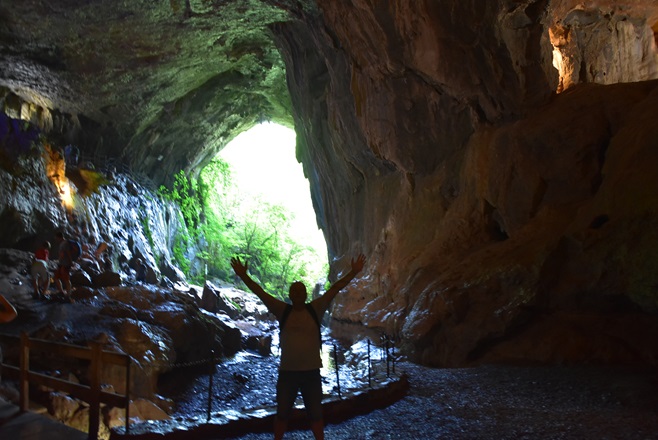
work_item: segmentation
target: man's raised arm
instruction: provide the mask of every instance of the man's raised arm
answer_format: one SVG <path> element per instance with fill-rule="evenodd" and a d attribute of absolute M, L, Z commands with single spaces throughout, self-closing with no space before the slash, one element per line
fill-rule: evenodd
<path fill-rule="evenodd" d="M 364 255 L 360 254 L 356 260 L 352 257 L 351 264 L 351 270 L 346 274 L 334 283 L 331 286 L 321 298 L 322 301 L 325 302 L 327 307 L 333 300 L 340 290 L 347 286 L 356 275 L 363 269 L 366 259 Z"/>
<path fill-rule="evenodd" d="M 285 303 L 277 299 L 268 293 L 248 275 L 248 262 L 242 263 L 240 259 L 236 257 L 231 259 L 231 265 L 234 271 L 242 280 L 253 293 L 257 295 L 262 302 L 263 302 L 270 312 L 280 318 L 285 306 Z"/>

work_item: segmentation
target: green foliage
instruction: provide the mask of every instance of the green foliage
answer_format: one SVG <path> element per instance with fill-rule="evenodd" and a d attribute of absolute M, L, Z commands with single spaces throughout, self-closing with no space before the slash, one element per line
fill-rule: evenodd
<path fill-rule="evenodd" d="M 259 199 L 244 199 L 233 181 L 229 164 L 220 159 L 215 159 L 202 171 L 198 180 L 188 179 L 182 171 L 177 174 L 172 190 L 161 187 L 158 194 L 163 198 L 173 202 L 180 207 L 184 225 L 175 238 L 172 251 L 175 262 L 188 277 L 202 282 L 204 277 L 234 280 L 234 275 L 229 263 L 232 256 L 238 256 L 248 261 L 251 275 L 269 292 L 282 297 L 287 296 L 287 288 L 294 280 L 302 280 L 311 290 L 319 278 L 326 276 L 327 264 L 320 264 L 321 258 L 313 249 L 296 242 L 291 233 L 292 215 L 282 206 L 271 204 Z M 196 242 L 202 250 L 196 257 L 204 261 L 207 273 L 202 274 L 190 273 L 192 266 L 186 255 L 189 244 Z"/>
<path fill-rule="evenodd" d="M 198 182 L 193 179 L 189 179 L 182 170 L 175 177 L 173 187 L 171 190 L 163 186 L 158 189 L 158 195 L 165 200 L 171 201 L 179 206 L 182 218 L 181 227 L 177 230 L 172 248 L 173 259 L 176 264 L 187 277 L 193 277 L 196 275 L 190 272 L 192 264 L 186 256 L 187 250 L 194 241 L 200 239 L 202 222 L 201 218 L 202 206 Z"/>
<path fill-rule="evenodd" d="M 195 179 L 191 179 L 186 176 L 182 169 L 175 177 L 173 188 L 170 190 L 161 185 L 157 193 L 163 198 L 176 203 L 180 208 L 187 230 L 192 232 L 193 237 L 201 224 L 200 215 L 202 211 L 202 200 L 200 197 L 199 184 Z"/>
<path fill-rule="evenodd" d="M 186 234 L 177 234 L 175 237 L 172 252 L 175 261 L 177 265 L 186 276 L 190 276 L 190 269 L 191 265 L 185 254 L 187 250 L 189 241 L 188 240 L 189 236 Z"/>
<path fill-rule="evenodd" d="M 204 192 L 206 224 L 205 233 L 208 244 L 208 271 L 210 275 L 226 280 L 233 279 L 233 273 L 229 263 L 232 256 L 238 256 L 248 261 L 251 275 L 269 292 L 282 297 L 287 296 L 288 287 L 294 280 L 303 280 L 311 289 L 318 279 L 326 275 L 326 265 L 319 264 L 321 257 L 311 248 L 296 242 L 292 235 L 291 224 L 292 216 L 284 207 L 268 203 L 260 199 L 243 199 L 232 180 L 230 166 L 221 159 L 216 159 L 201 173 L 200 180 Z"/>
<path fill-rule="evenodd" d="M 140 219 L 141 217 L 142 228 L 151 248 L 155 248 L 154 241 L 152 233 L 150 226 L 150 223 L 148 215 L 141 214 Z"/>

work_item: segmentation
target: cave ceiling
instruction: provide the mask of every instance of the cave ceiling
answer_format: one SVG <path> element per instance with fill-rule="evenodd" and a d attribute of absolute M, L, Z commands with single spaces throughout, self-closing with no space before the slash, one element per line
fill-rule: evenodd
<path fill-rule="evenodd" d="M 273 42 L 270 29 L 273 24 L 290 19 L 283 1 L 275 7 L 258 0 L 221 1 L 175 0 L 164 2 L 134 1 L 4 1 L 0 1 L 0 105 L 10 116 L 31 120 L 53 134 L 61 144 L 76 143 L 84 154 L 97 157 L 112 156 L 120 158 L 135 171 L 146 174 L 158 182 L 164 182 L 178 170 L 193 171 L 213 157 L 227 142 L 256 123 L 269 120 L 289 126 L 293 124 L 283 62 Z"/>
<path fill-rule="evenodd" d="M 409 56 L 401 45 L 382 38 L 382 47 L 351 47 L 350 41 L 361 42 L 362 22 L 334 15 L 337 11 L 366 10 L 359 2 L 244 0 L 172 0 L 168 2 L 71 0 L 54 2 L 37 0 L 1 1 L 0 6 L 0 106 L 11 116 L 31 120 L 56 136 L 61 144 L 76 143 L 84 153 L 97 157 L 113 156 L 159 183 L 168 181 L 178 169 L 193 172 L 206 163 L 236 135 L 258 122 L 272 121 L 292 127 L 294 123 L 284 64 L 272 34 L 282 33 L 278 25 L 297 20 L 316 27 L 325 26 L 339 48 L 346 50 L 355 63 L 372 63 L 373 55 L 385 60 L 391 75 L 399 75 L 411 66 L 394 64 Z M 469 5 L 454 6 L 453 1 L 435 1 L 422 6 L 426 12 L 445 10 L 445 20 L 454 24 L 444 30 L 455 43 L 472 38 L 471 31 L 484 35 L 483 26 L 472 18 L 486 12 Z M 526 11 L 519 18 L 545 11 L 548 26 L 569 18 L 573 10 L 586 9 L 589 2 L 564 1 L 538 2 L 525 0 L 500 2 L 505 9 Z M 441 94 L 453 95 L 459 101 L 474 93 L 469 87 L 479 87 L 484 96 L 498 93 L 484 80 L 463 76 L 464 66 L 454 65 L 439 86 Z M 596 1 L 597 10 L 633 11 L 651 22 L 658 20 L 656 2 L 634 0 L 622 2 Z M 465 112 L 479 112 L 484 119 L 494 119 L 500 114 L 517 114 L 517 103 L 502 98 L 495 102 L 485 97 Z M 527 102 L 535 106 L 555 88 L 551 77 L 540 72 L 537 77 L 547 76 L 548 84 L 525 84 L 534 99 Z M 387 12 L 401 20 L 415 9 L 413 3 L 403 6 L 404 2 Z M 463 124 L 464 110 L 454 115 L 455 124 Z M 372 10 L 383 20 L 386 14 L 380 5 Z M 381 32 L 388 32 L 387 24 L 383 22 Z M 308 34 L 301 33 L 293 38 L 305 38 Z M 422 70 L 414 74 L 432 75 Z M 316 20 L 324 13 L 326 19 Z"/>

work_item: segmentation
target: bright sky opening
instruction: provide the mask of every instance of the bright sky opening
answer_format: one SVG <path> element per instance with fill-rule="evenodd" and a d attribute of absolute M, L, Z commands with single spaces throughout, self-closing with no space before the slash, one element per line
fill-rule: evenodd
<path fill-rule="evenodd" d="M 282 205 L 294 213 L 293 228 L 300 243 L 306 244 L 316 249 L 318 255 L 326 261 L 326 244 L 322 232 L 318 229 L 310 195 L 309 182 L 304 176 L 302 166 L 295 158 L 296 133 L 291 129 L 274 123 L 264 123 L 240 134 L 221 151 L 220 156 L 231 165 L 235 182 L 241 191 L 254 195 L 259 195 L 270 203 Z"/>

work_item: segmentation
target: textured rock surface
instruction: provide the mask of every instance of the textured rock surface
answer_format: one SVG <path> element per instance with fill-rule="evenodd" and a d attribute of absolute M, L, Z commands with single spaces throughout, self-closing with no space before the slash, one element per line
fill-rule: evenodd
<path fill-rule="evenodd" d="M 170 2 L 101 2 L 73 1 L 47 5 L 39 1 L 7 2 L 0 4 L 0 105 L 10 116 L 23 118 L 60 133 L 62 143 L 76 142 L 85 155 L 119 157 L 137 171 L 142 171 L 159 181 L 167 181 L 179 170 L 193 171 L 210 159 L 234 136 L 262 118 L 290 124 L 290 110 L 282 61 L 268 33 L 267 26 L 286 17 L 286 12 L 256 0 L 211 2 L 174 0 Z"/>
<path fill-rule="evenodd" d="M 45 300 L 33 299 L 29 268 L 31 255 L 26 252 L 10 249 L 0 249 L 0 289 L 18 311 L 18 318 L 2 327 L 3 334 L 17 336 L 24 331 L 34 338 L 49 340 L 75 345 L 86 346 L 88 341 L 98 341 L 106 350 L 130 354 L 132 361 L 130 390 L 133 396 L 153 399 L 158 391 L 158 380 L 161 374 L 171 370 L 208 363 L 212 348 L 218 358 L 229 356 L 244 348 L 241 331 L 233 321 L 226 316 L 206 312 L 200 309 L 195 299 L 184 292 L 147 285 L 110 287 L 97 289 L 77 288 L 72 295 L 75 302 L 71 304 L 52 298 Z M 37 353 L 32 360 L 34 369 L 45 370 L 75 371 L 82 380 L 87 380 L 86 367 L 66 357 L 56 360 L 42 357 Z M 125 391 L 125 367 L 106 364 L 103 368 L 102 379 L 120 393 Z M 18 366 L 19 345 L 4 345 L 4 361 Z M 253 319 L 248 307 L 242 310 L 244 320 Z M 252 297 L 241 301 L 250 303 Z"/>
<path fill-rule="evenodd" d="M 536 4 L 524 2 L 505 8 L 493 1 L 477 8 L 464 2 L 416 3 L 388 8 L 357 2 L 323 2 L 321 8 L 332 32 L 318 25 L 292 27 L 282 37 L 292 82 L 291 92 L 297 124 L 307 132 L 301 153 L 332 253 L 337 258 L 365 250 L 369 255 L 369 274 L 337 302 L 334 318 L 365 323 L 399 335 L 415 358 L 437 366 L 496 361 L 566 361 L 655 362 L 658 353 L 650 341 L 658 335 L 656 324 L 656 219 L 658 183 L 647 167 L 656 166 L 656 132 L 649 120 L 656 97 L 656 82 L 609 86 L 582 84 L 555 97 L 554 92 L 575 83 L 615 83 L 656 78 L 656 51 L 651 28 L 652 12 L 644 8 L 609 11 L 609 4 L 578 12 L 565 3 Z M 570 43 L 578 46 L 579 57 L 562 56 L 565 63 L 589 75 L 567 77 L 552 67 L 551 30 L 570 27 Z M 328 90 L 327 107 L 316 106 L 313 91 Z M 637 33 L 632 45 L 623 45 L 617 37 L 632 28 Z M 319 61 L 308 46 L 322 47 Z"/>
<path fill-rule="evenodd" d="M 656 106 L 658 65 L 655 38 L 658 6 L 652 1 L 509 1 L 465 2 L 461 0 L 378 2 L 353 1 L 273 2 L 253 1 L 106 4 L 71 1 L 65 5 L 46 6 L 30 1 L 2 8 L 0 85 L 6 88 L 2 100 L 5 111 L 61 133 L 62 141 L 76 140 L 86 152 L 118 156 L 158 181 L 167 181 L 177 169 L 195 170 L 240 131 L 262 117 L 295 124 L 298 135 L 298 156 L 309 180 L 318 222 L 325 232 L 334 276 L 346 269 L 350 255 L 363 251 L 369 258 L 365 274 L 336 304 L 333 317 L 384 329 L 401 337 L 408 352 L 425 363 L 450 366 L 493 361 L 579 361 L 657 363 L 658 257 L 656 169 L 658 137 L 652 117 Z M 275 43 L 287 68 L 289 98 L 275 67 L 280 65 Z M 120 225 L 111 234 L 122 235 Z"/>

